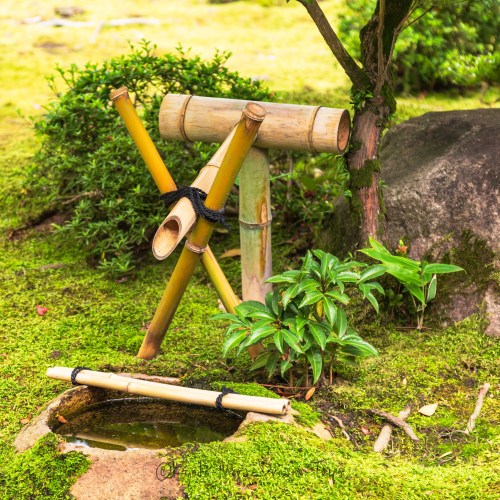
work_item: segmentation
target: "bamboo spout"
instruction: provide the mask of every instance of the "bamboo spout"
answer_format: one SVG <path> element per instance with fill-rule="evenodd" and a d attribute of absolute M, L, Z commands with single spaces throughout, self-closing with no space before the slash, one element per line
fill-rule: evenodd
<path fill-rule="evenodd" d="M 162 260 L 166 258 L 172 253 L 183 238 L 192 227 L 196 220 L 196 215 L 190 201 L 184 198 L 177 202 L 160 226 L 155 235 L 153 240 L 152 247 L 153 254 L 158 260 Z M 190 186 L 196 187 L 208 193 L 211 187 L 234 134 L 234 128 L 233 130 L 207 164 L 200 170 L 199 174 Z"/>

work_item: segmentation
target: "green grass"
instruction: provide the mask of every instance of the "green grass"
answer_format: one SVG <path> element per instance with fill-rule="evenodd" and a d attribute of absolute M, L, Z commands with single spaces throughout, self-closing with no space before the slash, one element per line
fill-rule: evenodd
<path fill-rule="evenodd" d="M 247 76 L 264 77 L 279 100 L 348 107 L 348 83 L 301 6 L 294 1 L 266 8 L 254 1 L 215 6 L 203 1 L 165 2 L 127 1 L 105 3 L 89 0 L 80 20 L 116 19 L 134 15 L 160 18 L 163 26 L 104 27 L 95 43 L 90 43 L 92 29 L 53 28 L 19 23 L 23 19 L 39 15 L 52 19 L 56 0 L 41 3 L 9 0 L 0 7 L 2 86 L 0 101 L 0 232 L 0 480 L 0 498 L 65 498 L 72 480 L 86 469 L 86 460 L 77 454 L 59 456 L 54 436 L 49 436 L 30 452 L 15 456 L 11 443 L 28 418 L 33 419 L 51 399 L 68 385 L 45 378 L 45 368 L 55 365 L 73 366 L 81 364 L 97 369 L 132 371 L 183 377 L 184 383 L 224 381 L 225 385 L 252 381 L 248 359 L 224 361 L 221 356 L 223 325 L 206 320 L 217 311 L 216 295 L 200 269 L 194 277 L 164 342 L 160 357 L 149 363 L 134 358 L 145 332 L 140 328 L 151 319 L 176 257 L 163 264 L 146 257 L 139 270 L 129 280 L 119 284 L 87 265 L 85 250 L 56 235 L 31 229 L 20 239 L 8 240 L 8 230 L 21 224 L 25 211 L 18 201 L 25 169 L 38 145 L 26 116 L 40 114 L 51 95 L 44 78 L 56 64 L 95 62 L 128 51 L 129 41 L 152 40 L 163 51 L 171 51 L 178 43 L 208 57 L 217 48 L 234 52 L 228 66 Z M 313 424 L 318 414 L 325 420 L 332 414 L 343 418 L 354 441 L 347 443 L 334 425 L 335 441 L 326 444 L 308 432 L 269 423 L 247 427 L 245 443 L 211 443 L 184 457 L 180 478 L 191 498 L 422 498 L 499 498 L 499 463 L 500 429 L 498 342 L 482 335 L 481 320 L 474 318 L 450 329 L 416 333 L 381 327 L 366 328 L 363 334 L 380 350 L 381 356 L 352 368 L 338 367 L 340 377 L 330 390 L 317 391 L 310 405 L 297 403 L 304 424 Z M 397 429 L 389 453 L 379 457 L 369 451 L 382 422 L 365 411 L 370 407 L 398 413 L 407 403 L 422 404 L 440 401 L 435 417 L 412 414 L 409 421 L 423 440 L 416 447 Z M 401 98 L 396 121 L 430 111 L 490 106 L 479 92 L 464 95 L 446 94 Z M 478 386 L 487 380 L 493 385 L 473 434 L 469 439 L 458 433 L 442 438 L 442 433 L 463 429 L 474 406 Z M 215 252 L 237 246 L 237 236 L 216 235 Z M 321 4 L 332 21 L 345 5 L 341 0 L 329 0 Z M 229 258 L 220 262 L 234 283 L 238 280 L 239 263 Z M 275 271 L 285 268 L 285 246 L 275 246 Z M 44 317 L 36 315 L 36 304 L 50 308 Z M 451 450 L 453 459 L 443 464 L 439 457 Z M 282 233 L 273 237 L 284 242 L 289 236 Z M 366 437 L 361 431 L 361 425 L 371 430 Z"/>

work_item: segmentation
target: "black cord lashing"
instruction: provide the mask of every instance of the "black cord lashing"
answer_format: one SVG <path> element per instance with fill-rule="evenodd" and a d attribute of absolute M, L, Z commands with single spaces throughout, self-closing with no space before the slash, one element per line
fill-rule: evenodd
<path fill-rule="evenodd" d="M 224 208 L 217 210 L 212 210 L 207 208 L 204 203 L 207 197 L 207 193 L 198 188 L 190 186 L 181 186 L 176 190 L 165 193 L 160 196 L 167 208 L 181 199 L 185 197 L 190 201 L 194 210 L 197 215 L 202 217 L 208 221 L 214 223 L 219 223 L 227 229 L 231 229 L 225 218 L 225 212 Z"/>
<path fill-rule="evenodd" d="M 222 401 L 223 397 L 231 393 L 236 393 L 235 391 L 231 389 L 224 386 L 222 386 L 221 391 L 221 393 L 217 396 L 215 404 L 216 404 L 216 408 L 220 411 L 229 411 L 223 406 Z"/>
<path fill-rule="evenodd" d="M 77 375 L 83 370 L 91 370 L 91 368 L 80 366 L 73 368 L 71 375 L 71 379 L 72 385 L 81 385 L 76 380 Z"/>

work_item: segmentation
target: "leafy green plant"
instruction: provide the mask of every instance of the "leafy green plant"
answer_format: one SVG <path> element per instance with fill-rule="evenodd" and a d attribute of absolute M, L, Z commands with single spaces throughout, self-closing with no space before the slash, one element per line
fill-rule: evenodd
<path fill-rule="evenodd" d="M 430 302 L 436 297 L 437 289 L 437 274 L 451 273 L 464 270 L 460 267 L 455 265 L 439 263 L 431 263 L 417 261 L 402 255 L 392 255 L 386 247 L 370 237 L 369 242 L 372 248 L 366 248 L 359 251 L 364 254 L 380 262 L 383 269 L 398 280 L 410 294 L 417 314 L 417 329 L 419 330 L 423 328 L 425 310 Z M 400 245 L 399 248 L 407 248 Z"/>
<path fill-rule="evenodd" d="M 357 288 L 378 312 L 379 308 L 374 292 L 384 293 L 380 284 L 372 280 L 386 272 L 382 266 L 370 266 L 353 260 L 341 261 L 336 257 L 319 249 L 307 253 L 300 269 L 287 271 L 268 280 L 275 285 L 274 291 L 266 295 L 265 304 L 255 301 L 246 301 L 236 307 L 236 314 L 225 313 L 216 315 L 213 319 L 229 319 L 231 323 L 227 330 L 223 351 L 224 356 L 234 349 L 239 356 L 248 346 L 262 343 L 265 347 L 252 364 L 253 370 L 265 367 L 271 377 L 278 369 L 282 377 L 288 372 L 290 384 L 294 384 L 293 369 L 298 366 L 302 367 L 307 386 L 309 366 L 312 370 L 314 385 L 324 374 L 324 370 L 328 365 L 331 381 L 333 364 L 337 361 L 351 362 L 358 358 L 377 355 L 376 349 L 362 338 L 349 323 L 345 308 L 352 298 L 347 294 Z"/>
<path fill-rule="evenodd" d="M 500 68 L 500 55 L 496 48 L 498 34 L 500 30 L 500 16 L 499 5 L 496 0 L 484 0 L 480 2 L 472 0 L 463 1 L 421 2 L 421 7 L 415 14 L 415 18 L 422 16 L 399 35 L 394 54 L 394 69 L 398 89 L 408 92 L 413 92 L 458 86 L 478 86 L 482 81 L 496 83 Z M 359 32 L 374 10 L 376 1 L 353 0 L 348 3 L 346 12 L 340 16 L 340 36 L 350 52 L 360 58 Z"/>
<path fill-rule="evenodd" d="M 175 53 L 156 55 L 154 46 L 144 41 L 137 47 L 132 47 L 129 54 L 107 60 L 98 65 L 89 63 L 84 67 L 57 68 L 57 77 L 49 77 L 49 83 L 55 98 L 46 108 L 46 113 L 34 122 L 36 132 L 41 139 L 41 146 L 29 170 L 25 186 L 26 200 L 35 206 L 70 211 L 70 220 L 59 228 L 88 248 L 92 257 L 104 270 L 116 275 L 128 273 L 136 261 L 137 250 L 145 247 L 165 214 L 157 189 L 147 170 L 137 149 L 109 98 L 110 90 L 126 84 L 147 129 L 178 184 L 189 184 L 214 151 L 214 146 L 198 143 L 191 145 L 175 142 L 162 143 L 157 126 L 158 114 L 162 98 L 168 92 L 262 100 L 270 97 L 267 90 L 225 67 L 229 53 L 216 53 L 212 60 L 205 61 L 180 49 Z"/>

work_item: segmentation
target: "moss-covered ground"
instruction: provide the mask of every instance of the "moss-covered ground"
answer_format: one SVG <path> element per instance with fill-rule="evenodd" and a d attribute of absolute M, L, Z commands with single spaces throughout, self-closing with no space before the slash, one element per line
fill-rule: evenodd
<path fill-rule="evenodd" d="M 220 357 L 224 326 L 206 320 L 218 311 L 216 294 L 199 269 L 183 300 L 158 357 L 149 363 L 136 359 L 136 353 L 176 258 L 159 264 L 146 256 L 136 274 L 123 282 L 114 281 L 87 265 L 85 250 L 51 232 L 48 223 L 12 235 L 9 230 L 20 226 L 25 216 L 18 200 L 25 168 L 38 145 L 25 115 L 38 114 L 51 94 L 43 79 L 57 62 L 64 65 L 98 60 L 127 51 L 128 40 L 151 39 L 163 50 L 171 50 L 180 42 L 201 54 L 211 55 L 215 47 L 234 51 L 230 66 L 246 75 L 265 77 L 282 99 L 348 106 L 347 82 L 323 46 L 323 42 L 299 5 L 291 4 L 265 9 L 255 1 L 218 6 L 199 1 L 171 2 L 122 1 L 105 3 L 88 0 L 82 20 L 123 18 L 132 14 L 169 20 L 166 26 L 105 27 L 93 42 L 92 30 L 46 27 L 20 21 L 38 16 L 52 18 L 56 1 L 41 2 L 5 1 L 0 9 L 2 82 L 0 141 L 0 499 L 66 498 L 72 481 L 88 467 L 87 460 L 80 454 L 59 455 L 55 437 L 50 435 L 30 451 L 16 456 L 12 444 L 15 437 L 66 384 L 45 378 L 46 367 L 83 365 L 102 370 L 133 371 L 181 377 L 187 383 L 228 385 L 254 381 L 246 358 L 227 362 Z M 302 424 L 311 426 L 319 416 L 335 437 L 326 443 L 306 430 L 273 423 L 251 425 L 244 430 L 245 442 L 203 444 L 180 459 L 179 478 L 189 498 L 428 498 L 495 499 L 500 497 L 500 342 L 485 336 L 481 317 L 474 317 L 448 329 L 434 329 L 419 333 L 376 324 L 363 326 L 362 333 L 380 350 L 380 356 L 353 367 L 338 367 L 333 387 L 317 391 L 310 403 L 296 402 Z M 370 452 L 383 421 L 366 410 L 373 408 L 397 414 L 409 403 L 415 406 L 437 402 L 440 406 L 431 418 L 414 412 L 408 419 L 422 441 L 415 445 L 398 428 L 385 455 Z M 441 109 L 459 109 L 485 106 L 479 92 L 463 96 L 437 95 L 400 99 L 399 119 Z M 469 437 L 462 433 L 475 404 L 478 387 L 485 382 L 492 383 L 474 432 Z M 214 243 L 217 253 L 238 244 L 232 236 L 218 234 Z M 234 259 L 221 261 L 232 281 L 237 281 L 238 263 Z M 331 19 L 342 6 L 341 0 L 322 2 Z M 351 439 L 345 439 L 332 417 L 341 418 Z M 275 254 L 275 270 L 283 269 L 287 262 L 283 254 Z M 233 386 L 240 392 L 255 392 L 255 386 Z M 49 309 L 44 316 L 37 315 L 37 304 Z M 258 35 L 240 26 L 258 26 Z M 275 234 L 277 242 L 287 240 L 287 235 Z"/>

